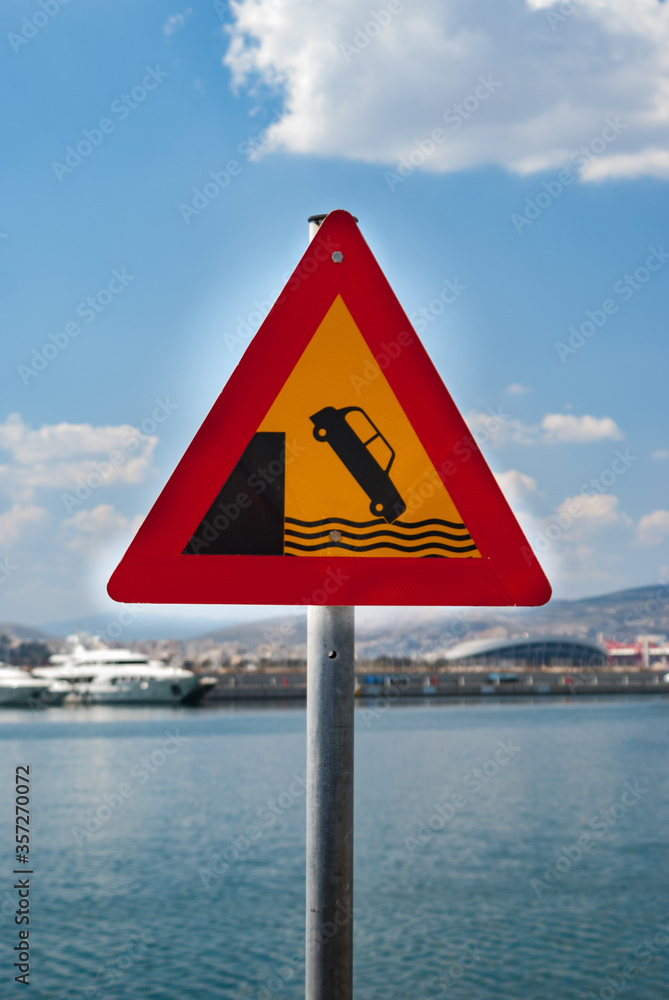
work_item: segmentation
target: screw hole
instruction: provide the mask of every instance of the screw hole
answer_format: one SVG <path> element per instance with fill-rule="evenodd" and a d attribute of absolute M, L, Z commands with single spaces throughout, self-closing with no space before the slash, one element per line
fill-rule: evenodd
<path fill-rule="evenodd" d="M 337 658 L 337 652 L 334 650 L 330 650 L 328 653 L 328 658 L 333 659 Z"/>
<path fill-rule="evenodd" d="M 331 541 L 336 543 L 340 541 L 342 537 L 341 532 L 335 529 L 330 531 L 329 534 Z"/>
<path fill-rule="evenodd" d="M 337 263 L 341 263 L 343 260 L 343 253 L 339 251 L 336 251 L 332 253 L 332 258 L 333 262 Z"/>

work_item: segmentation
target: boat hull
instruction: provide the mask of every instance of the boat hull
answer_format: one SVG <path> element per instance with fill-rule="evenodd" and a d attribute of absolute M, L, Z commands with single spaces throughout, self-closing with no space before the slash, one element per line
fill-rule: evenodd
<path fill-rule="evenodd" d="M 104 681 L 82 683 L 72 682 L 72 692 L 67 696 L 67 701 L 85 704 L 180 704 L 186 699 L 190 701 L 199 681 L 197 676 L 182 678 L 151 678 L 141 681 L 120 681 L 114 684 Z"/>
<path fill-rule="evenodd" d="M 35 705 L 39 703 L 41 694 L 48 687 L 43 683 L 40 684 L 20 681 L 15 683 L 4 681 L 0 684 L 0 706 L 25 706 L 30 704 Z"/>

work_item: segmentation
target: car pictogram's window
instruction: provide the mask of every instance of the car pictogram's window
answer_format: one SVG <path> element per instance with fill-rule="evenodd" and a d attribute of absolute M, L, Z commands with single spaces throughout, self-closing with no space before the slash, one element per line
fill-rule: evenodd
<path fill-rule="evenodd" d="M 387 471 L 392 463 L 394 453 L 385 440 L 380 435 L 371 440 L 367 445 L 368 450 L 384 470 Z"/>
<path fill-rule="evenodd" d="M 375 426 L 361 409 L 351 409 L 346 414 L 346 421 L 381 467 L 387 472 L 392 462 L 395 453 Z"/>
<path fill-rule="evenodd" d="M 362 409 L 358 408 L 352 408 L 345 412 L 345 419 L 363 443 L 376 436 L 378 432 Z"/>

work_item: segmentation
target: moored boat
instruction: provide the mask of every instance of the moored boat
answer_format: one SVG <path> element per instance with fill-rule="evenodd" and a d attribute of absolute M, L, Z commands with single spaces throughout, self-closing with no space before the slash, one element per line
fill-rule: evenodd
<path fill-rule="evenodd" d="M 212 678 L 201 677 L 186 668 L 169 665 L 132 650 L 103 648 L 87 649 L 77 640 L 71 653 L 51 655 L 48 666 L 33 669 L 33 677 L 47 681 L 67 682 L 71 688 L 67 700 L 89 704 L 140 703 L 157 703 L 161 704 L 192 703 L 200 700 L 215 682 Z"/>
<path fill-rule="evenodd" d="M 11 666 L 0 662 L 0 706 L 11 706 L 37 704 L 42 694 L 48 691 L 49 685 L 48 681 L 34 677 L 28 672 L 20 668 Z"/>

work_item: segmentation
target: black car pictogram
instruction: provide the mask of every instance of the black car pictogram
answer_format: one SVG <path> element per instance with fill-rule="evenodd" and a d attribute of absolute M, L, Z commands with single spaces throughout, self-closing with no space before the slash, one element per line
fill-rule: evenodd
<path fill-rule="evenodd" d="M 383 518 L 390 524 L 406 510 L 406 505 L 390 478 L 389 472 L 395 458 L 395 452 L 380 431 L 361 407 L 346 407 L 338 409 L 331 406 L 327 406 L 309 417 L 314 425 L 313 433 L 316 440 L 328 443 L 370 499 L 370 510 L 372 514 Z M 362 414 L 355 419 L 359 429 L 354 429 L 350 421 L 352 414 Z M 370 450 L 370 445 L 382 457 L 380 462 Z M 372 432 L 366 437 L 369 428 Z"/>

